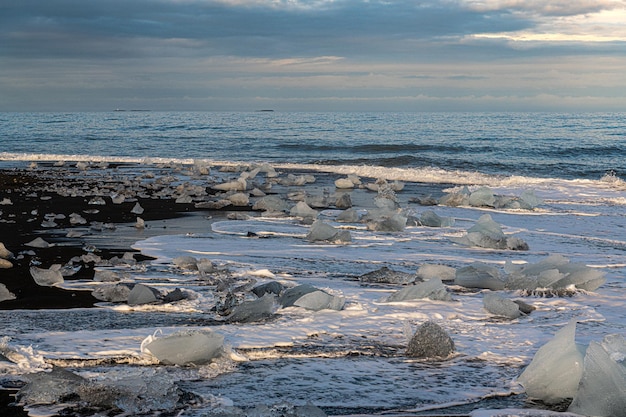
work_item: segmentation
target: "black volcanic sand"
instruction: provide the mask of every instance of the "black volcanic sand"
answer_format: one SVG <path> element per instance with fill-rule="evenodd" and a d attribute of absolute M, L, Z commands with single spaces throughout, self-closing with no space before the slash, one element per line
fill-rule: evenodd
<path fill-rule="evenodd" d="M 14 255 L 12 268 L 0 270 L 0 281 L 17 299 L 0 301 L 0 309 L 6 310 L 23 309 L 59 309 L 92 307 L 97 301 L 89 291 L 40 286 L 36 284 L 30 273 L 30 266 L 35 265 L 41 268 L 48 268 L 54 264 L 66 265 L 72 258 L 86 254 L 96 236 L 98 255 L 103 259 L 120 258 L 127 252 L 131 252 L 130 245 L 146 236 L 137 237 L 126 235 L 126 240 L 116 238 L 116 232 L 109 232 L 98 238 L 99 231 L 89 229 L 96 222 L 115 225 L 125 225 L 126 229 L 136 229 L 128 224 L 136 223 L 138 215 L 131 212 L 137 202 L 145 211 L 139 216 L 147 223 L 203 214 L 207 217 L 223 216 L 232 211 L 253 211 L 250 206 L 239 207 L 229 206 L 219 209 L 196 208 L 193 203 L 178 203 L 171 194 L 156 194 L 158 190 L 142 189 L 149 195 L 119 204 L 112 204 L 110 194 L 122 184 L 139 183 L 136 177 L 139 173 L 151 171 L 156 179 L 160 175 L 169 176 L 177 170 L 170 167 L 161 168 L 130 163 L 109 164 L 104 168 L 81 170 L 72 165 L 58 167 L 50 163 L 40 163 L 35 169 L 21 167 L 0 168 L 0 200 L 9 199 L 9 204 L 0 204 L 0 240 Z M 442 195 L 446 185 L 410 183 L 400 195 L 404 206 L 410 196 Z M 334 190 L 334 181 L 341 175 L 315 172 L 316 184 L 307 186 L 307 192 L 320 193 L 324 190 Z M 94 263 L 82 263 L 80 270 L 72 277 L 64 277 L 66 281 L 92 279 L 94 274 Z M 373 201 L 374 193 L 355 189 L 351 199 L 360 207 L 366 206 L 368 201 Z M 208 177 L 199 177 L 208 194 L 202 199 L 206 201 L 219 199 L 216 193 L 211 190 Z M 48 228 L 42 226 L 47 214 L 64 214 L 65 219 L 55 219 L 56 227 Z M 24 245 L 39 236 L 53 246 L 46 248 L 33 248 Z M 69 218 L 72 213 L 80 214 L 87 221 L 87 225 L 72 225 Z M 87 231 L 87 235 L 79 238 L 67 238 L 66 233 L 72 229 Z M 80 190 L 80 196 L 68 196 L 58 191 L 69 187 Z M 285 194 L 294 188 L 275 185 L 273 193 Z M 89 204 L 93 197 L 102 197 L 107 204 L 101 205 Z M 147 259 L 137 252 L 134 256 L 138 262 Z M 224 174 L 231 178 L 239 176 L 236 172 Z M 171 233 L 181 233 L 182 229 L 167 231 Z M 180 228 L 181 223 L 177 222 L 173 229 Z"/>
<path fill-rule="evenodd" d="M 139 198 L 135 201 L 118 204 L 90 205 L 91 196 L 70 197 L 44 191 L 54 180 L 66 184 L 70 181 L 66 178 L 53 178 L 43 176 L 23 170 L 0 170 L 0 197 L 10 199 L 11 204 L 0 205 L 0 240 L 15 257 L 10 260 L 14 266 L 8 269 L 0 269 L 0 280 L 17 298 L 0 302 L 0 309 L 47 309 L 92 307 L 97 300 L 87 291 L 68 290 L 37 285 L 29 273 L 32 264 L 46 269 L 55 264 L 65 264 L 74 257 L 86 254 L 85 241 L 80 238 L 65 238 L 68 229 L 75 228 L 86 229 L 85 225 L 71 226 L 69 217 L 70 213 L 77 213 L 84 217 L 88 223 L 97 222 L 112 224 L 135 223 L 138 216 L 130 212 L 137 202 L 145 209 L 141 216 L 145 221 L 173 218 L 195 210 L 194 204 L 176 203 L 174 199 L 163 199 Z M 98 249 L 97 255 L 104 259 L 109 259 L 115 256 L 121 257 L 131 250 L 126 247 Z M 94 274 L 93 263 L 82 264 L 78 273 L 65 279 L 92 279 Z M 41 226 L 47 213 L 64 214 L 66 219 L 55 220 L 59 227 L 48 229 Z M 47 248 L 34 248 L 23 245 L 38 237 L 54 245 Z M 134 259 L 143 260 L 140 254 L 136 254 Z M 97 213 L 89 213 L 96 208 Z"/>
<path fill-rule="evenodd" d="M 39 163 L 36 168 L 24 168 L 24 164 L 6 168 L 6 162 L 0 169 L 0 241 L 13 255 L 11 268 L 0 269 L 0 281 L 17 298 L 0 302 L 1 310 L 91 308 L 99 301 L 91 295 L 91 291 L 37 285 L 29 272 L 32 265 L 47 269 L 56 264 L 63 265 L 94 250 L 101 259 L 108 260 L 132 252 L 137 262 L 150 259 L 129 248 L 132 243 L 149 235 L 182 232 L 186 229 L 194 231 L 207 224 L 197 222 L 207 217 L 224 217 L 231 211 L 253 211 L 251 206 L 239 207 L 228 206 L 220 209 L 197 208 L 193 203 L 177 203 L 173 195 L 153 193 L 144 188 L 148 195 L 118 204 L 113 204 L 109 195 L 122 184 L 138 183 L 137 177 L 144 169 L 166 177 L 173 173 L 171 168 L 146 167 L 136 164 L 120 164 L 83 171 L 73 166 L 56 167 L 49 163 Z M 444 184 L 412 184 L 402 192 L 402 205 L 406 205 L 412 196 L 443 195 Z M 16 389 L 0 388 L 0 415 L 28 415 L 13 404 Z M 315 194 L 334 189 L 333 181 L 342 175 L 315 172 L 316 184 L 307 186 L 307 192 Z M 72 277 L 64 277 L 65 281 L 93 279 L 95 263 L 81 261 L 72 263 L 81 267 Z M 376 194 L 363 190 L 351 192 L 353 203 L 360 207 L 366 206 Z M 138 215 L 131 212 L 137 202 L 145 211 L 139 215 L 149 226 L 144 233 L 134 228 Z M 198 180 L 208 191 L 203 201 L 216 201 L 219 197 L 210 187 L 211 177 Z M 35 248 L 24 245 L 40 237 L 53 246 L 45 248 Z M 63 214 L 65 218 L 55 219 L 56 227 L 43 227 L 48 214 Z M 88 224 L 72 225 L 69 218 L 72 213 L 80 214 Z M 272 193 L 285 194 L 295 188 L 273 184 Z M 119 226 L 118 230 L 100 230 L 92 225 L 99 223 Z M 58 191 L 66 187 L 73 187 L 84 191 L 69 195 Z M 68 231 L 73 229 L 87 233 L 81 237 L 66 237 Z M 102 197 L 107 204 L 101 205 L 89 204 L 94 197 Z M 225 177 L 237 177 L 238 173 L 234 172 Z"/>

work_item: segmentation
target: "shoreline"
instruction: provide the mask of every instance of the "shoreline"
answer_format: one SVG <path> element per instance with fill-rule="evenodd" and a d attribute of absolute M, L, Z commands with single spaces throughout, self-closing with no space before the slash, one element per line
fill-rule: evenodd
<path fill-rule="evenodd" d="M 64 280 L 92 280 L 96 263 L 91 261 L 72 261 L 96 251 L 96 255 L 104 261 L 131 255 L 137 263 L 149 259 L 130 247 L 136 242 L 151 236 L 162 234 L 194 233 L 209 227 L 213 218 L 226 218 L 229 213 L 242 212 L 252 215 L 264 211 L 253 208 L 254 196 L 242 204 L 223 205 L 225 198 L 233 192 L 218 189 L 217 185 L 233 180 L 247 167 L 188 165 L 175 164 L 171 165 L 131 163 L 35 162 L 22 161 L 24 166 L 0 167 L 0 242 L 14 255 L 8 260 L 13 266 L 9 268 L 0 268 L 0 281 L 15 298 L 0 300 L 0 310 L 89 308 L 98 302 L 89 291 L 37 285 L 30 274 L 30 266 L 47 269 L 55 265 L 63 265 L 78 271 Z M 315 182 L 295 186 L 310 195 L 339 192 L 333 183 L 341 175 L 317 172 Z M 269 194 L 286 195 L 293 190 L 293 184 L 281 186 L 279 178 L 268 177 L 249 181 Z M 412 188 L 411 194 L 427 195 L 440 193 L 445 186 L 441 184 L 414 183 L 406 185 Z M 356 188 L 349 190 L 355 205 L 362 207 L 371 199 L 371 191 Z M 294 175 L 311 175 L 308 171 L 287 170 L 280 173 L 282 177 Z M 50 247 L 31 247 L 26 245 L 37 238 L 43 239 Z M 135 227 L 139 218 L 145 223 L 145 227 Z"/>

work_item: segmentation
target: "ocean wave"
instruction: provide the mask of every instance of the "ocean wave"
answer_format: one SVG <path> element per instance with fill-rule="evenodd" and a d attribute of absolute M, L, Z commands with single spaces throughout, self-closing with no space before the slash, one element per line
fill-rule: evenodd
<path fill-rule="evenodd" d="M 323 164 L 272 162 L 268 164 L 277 169 L 332 173 L 342 175 L 354 174 L 369 178 L 436 184 L 467 185 L 483 185 L 493 187 L 531 187 L 552 188 L 569 187 L 614 190 L 618 191 L 626 190 L 626 182 L 611 171 L 598 180 L 586 179 L 565 179 L 553 177 L 539 177 L 520 175 L 502 175 L 490 174 L 474 170 L 446 169 L 432 166 L 416 167 L 393 167 L 371 164 Z M 141 157 L 94 155 L 21 153 L 0 152 L 0 161 L 11 162 L 78 162 L 142 164 L 146 165 L 169 164 L 191 165 L 200 163 L 209 166 L 250 166 L 268 163 L 264 161 L 217 160 L 206 158 L 170 158 L 145 156 Z M 612 196 L 618 203 L 623 196 Z"/>

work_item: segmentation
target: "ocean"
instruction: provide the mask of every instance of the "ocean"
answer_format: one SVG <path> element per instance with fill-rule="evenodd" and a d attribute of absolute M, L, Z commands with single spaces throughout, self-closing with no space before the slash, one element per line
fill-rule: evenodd
<path fill-rule="evenodd" d="M 296 216 L 253 213 L 228 217 L 192 215 L 173 221 L 168 229 L 148 226 L 143 234 L 131 225 L 82 237 L 87 244 L 102 245 L 121 239 L 155 260 L 147 264 L 100 267 L 123 275 L 122 282 L 147 284 L 165 293 L 179 287 L 187 296 L 183 301 L 132 306 L 104 301 L 92 309 L 0 311 L 2 345 L 21 359 L 18 364 L 1 362 L 0 382 L 18 379 L 25 374 L 58 365 L 98 383 L 121 390 L 142 390 L 148 394 L 127 397 L 117 406 L 129 415 L 158 415 L 173 407 L 176 387 L 202 398 L 177 411 L 180 416 L 211 415 L 216 409 L 228 416 L 266 404 L 268 417 L 292 406 L 315 405 L 330 415 L 374 416 L 465 415 L 536 415 L 560 408 L 529 399 L 517 379 L 543 345 L 568 323 L 577 321 L 576 342 L 586 346 L 613 334 L 625 335 L 624 302 L 626 293 L 626 118 L 623 114 L 491 113 L 295 113 L 266 111 L 241 113 L 118 111 L 106 113 L 0 113 L 0 168 L 54 169 L 48 162 L 62 161 L 61 167 L 84 161 L 94 165 L 78 175 L 104 176 L 112 170 L 99 162 L 119 163 L 114 176 L 140 182 L 173 175 L 176 184 L 194 183 L 205 187 L 237 179 L 249 166 L 273 167 L 281 179 L 288 174 L 313 176 L 314 181 L 272 182 L 269 172 L 259 172 L 258 183 L 273 184 L 270 190 L 295 206 L 298 197 L 326 197 L 348 192 L 359 216 L 376 212 L 379 194 L 364 186 L 382 179 L 405 186 L 391 193 L 404 218 L 419 218 L 428 210 L 452 221 L 437 228 L 409 222 L 398 230 L 377 230 L 360 221 L 338 222 L 341 211 L 332 205 L 317 209 L 316 219 L 351 234 L 350 242 L 329 243 L 306 239 L 313 226 Z M 430 264 L 460 270 L 478 263 L 493 268 L 502 280 L 513 268 L 545 262 L 551 255 L 602 273 L 604 284 L 590 290 L 570 287 L 565 291 L 469 288 L 447 281 L 445 287 L 451 298 L 387 301 L 402 285 L 363 282 L 361 276 L 384 267 L 411 274 Z M 210 260 L 243 287 L 277 281 L 288 287 L 306 283 L 344 300 L 343 308 L 314 311 L 300 307 L 278 308 L 272 319 L 245 323 L 229 323 L 215 312 L 222 300 L 215 287 L 196 271 L 177 267 L 174 261 L 183 256 Z M 201 366 L 158 365 L 141 347 L 147 338 L 207 328 L 223 336 L 226 355 Z M 445 360 L 424 360 L 407 357 L 404 352 L 412 332 L 426 321 L 434 321 L 447 331 L 455 343 L 455 353 Z M 512 201 L 529 192 L 539 200 L 536 206 L 423 204 L 426 199 L 483 189 Z M 506 234 L 527 242 L 528 250 L 469 245 L 462 239 L 487 214 Z M 535 311 L 506 320 L 485 309 L 484 298 L 489 292 L 530 304 Z M 358 177 L 362 185 L 337 191 L 333 180 L 349 176 Z M 67 288 L 96 289 L 102 282 L 65 281 Z M 32 415 L 53 415 L 57 405 L 31 407 Z M 210 167 L 208 174 L 193 174 L 181 167 Z M 252 203 L 263 197 L 250 195 Z"/>

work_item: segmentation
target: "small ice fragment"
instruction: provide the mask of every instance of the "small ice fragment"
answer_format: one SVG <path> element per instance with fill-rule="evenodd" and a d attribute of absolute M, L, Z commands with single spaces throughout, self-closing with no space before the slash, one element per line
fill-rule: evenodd
<path fill-rule="evenodd" d="M 404 230 L 408 219 L 402 213 L 398 212 L 388 212 L 379 217 L 371 220 L 367 222 L 367 226 L 368 230 L 376 231 L 381 232 L 399 232 Z"/>
<path fill-rule="evenodd" d="M 131 211 L 132 214 L 140 215 L 143 214 L 144 210 L 142 206 L 137 202 Z"/>
<path fill-rule="evenodd" d="M 144 220 L 140 217 L 138 217 L 136 218 L 136 222 L 134 226 L 134 227 L 138 229 L 143 229 L 145 228 L 145 224 Z"/>
<path fill-rule="evenodd" d="M 493 315 L 510 319 L 514 319 L 520 317 L 522 314 L 519 305 L 513 301 L 503 297 L 495 293 L 488 293 L 484 295 L 483 302 L 484 308 Z"/>
<path fill-rule="evenodd" d="M 351 241 L 351 237 L 349 231 L 337 229 L 330 225 L 325 223 L 320 220 L 316 220 L 311 226 L 310 230 L 306 237 L 307 241 L 316 242 L 321 241 L 346 243 Z"/>
<path fill-rule="evenodd" d="M 64 282 L 64 279 L 60 270 L 60 265 L 54 265 L 48 269 L 41 268 L 34 266 L 30 266 L 30 273 L 36 283 L 41 286 L 50 286 Z"/>
<path fill-rule="evenodd" d="M 332 295 L 320 290 L 317 290 L 306 294 L 296 300 L 293 305 L 301 307 L 309 310 L 318 311 L 326 309 L 341 311 L 345 304 L 345 299 L 342 297 Z"/>
<path fill-rule="evenodd" d="M 52 246 L 54 246 L 49 243 L 40 237 L 38 237 L 29 242 L 23 245 L 31 247 L 36 248 L 47 248 Z"/>
<path fill-rule="evenodd" d="M 503 290 L 505 284 L 500 277 L 500 273 L 498 269 L 492 266 L 480 262 L 476 262 L 468 266 L 460 268 L 456 271 L 454 283 L 467 288 L 476 288 L 496 290 Z"/>
<path fill-rule="evenodd" d="M 162 363 L 172 365 L 187 365 L 191 364 L 198 365 L 207 363 L 218 356 L 222 353 L 224 337 L 221 335 L 208 330 L 201 331 L 181 331 L 168 336 L 155 338 L 151 336 L 145 339 L 142 345 L 142 352 L 146 351 L 154 356 Z"/>
<path fill-rule="evenodd" d="M 197 260 L 195 257 L 189 256 L 180 256 L 180 257 L 173 258 L 172 263 L 179 268 L 189 270 L 198 270 Z"/>
<path fill-rule="evenodd" d="M 231 314 L 227 318 L 227 322 L 244 323 L 248 323 L 266 319 L 272 316 L 274 311 L 274 306 L 275 296 L 272 294 L 265 294 L 260 298 L 250 301 L 246 301 L 234 307 Z"/>
<path fill-rule="evenodd" d="M 318 217 L 318 211 L 312 208 L 304 201 L 299 201 L 290 211 L 290 215 L 294 217 L 298 217 L 314 219 Z"/>
<path fill-rule="evenodd" d="M 476 207 L 493 207 L 496 200 L 492 190 L 487 187 L 482 187 L 470 193 L 469 200 L 469 205 Z"/>
<path fill-rule="evenodd" d="M 87 380 L 80 376 L 62 368 L 58 367 L 53 367 L 51 371 L 44 371 L 25 375 L 28 382 L 18 393 L 18 397 L 23 404 L 54 404 L 58 402 L 62 402 L 63 398 L 76 393 L 82 385 L 87 384 Z"/>
<path fill-rule="evenodd" d="M 87 222 L 87 220 L 79 214 L 75 213 L 71 213 L 69 216 L 70 220 L 70 223 L 73 225 L 82 224 L 86 224 Z"/>
<path fill-rule="evenodd" d="M 360 217 L 358 213 L 355 209 L 351 208 L 348 208 L 339 214 L 336 218 L 337 222 L 351 223 L 355 223 L 359 221 Z"/>
<path fill-rule="evenodd" d="M 444 265 L 436 264 L 423 264 L 418 268 L 417 273 L 418 277 L 424 280 L 428 280 L 434 278 L 438 278 L 444 281 L 454 281 L 456 273 L 456 269 L 452 267 Z"/>
<path fill-rule="evenodd" d="M 6 248 L 4 244 L 5 243 L 0 242 L 0 258 L 5 259 L 9 259 L 13 257 L 13 253 Z"/>
<path fill-rule="evenodd" d="M 351 179 L 347 178 L 340 178 L 334 181 L 334 183 L 336 188 L 341 189 L 349 189 L 354 188 L 355 184 L 354 183 Z"/>
<path fill-rule="evenodd" d="M 283 290 L 284 290 L 284 286 L 280 282 L 276 281 L 272 281 L 259 285 L 255 287 L 251 290 L 257 297 L 261 297 L 266 294 L 271 294 L 280 295 Z"/>
<path fill-rule="evenodd" d="M 10 300 L 16 299 L 16 295 L 9 291 L 5 284 L 0 283 L 0 302 Z"/>
<path fill-rule="evenodd" d="M 449 301 L 452 299 L 445 286 L 439 278 L 433 278 L 427 281 L 408 286 L 391 294 L 386 300 L 388 302 L 395 302 L 427 298 L 432 300 Z"/>
<path fill-rule="evenodd" d="M 438 215 L 432 210 L 428 210 L 423 212 L 419 219 L 421 224 L 428 227 L 449 227 L 454 225 L 454 220 L 450 217 L 442 217 Z"/>
<path fill-rule="evenodd" d="M 133 287 L 128 296 L 128 304 L 131 306 L 153 303 L 157 301 L 157 290 L 151 288 L 143 284 L 138 284 Z"/>
<path fill-rule="evenodd" d="M 239 192 L 229 196 L 228 199 L 232 204 L 233 205 L 239 207 L 244 207 L 249 205 L 250 203 L 249 195 L 245 193 Z"/>
<path fill-rule="evenodd" d="M 131 289 L 127 285 L 121 284 L 115 284 L 111 285 L 105 285 L 99 286 L 91 293 L 93 297 L 101 301 L 117 303 L 122 302 L 127 302 Z"/>

